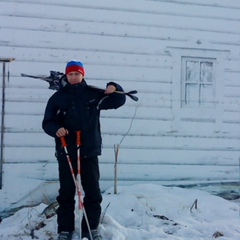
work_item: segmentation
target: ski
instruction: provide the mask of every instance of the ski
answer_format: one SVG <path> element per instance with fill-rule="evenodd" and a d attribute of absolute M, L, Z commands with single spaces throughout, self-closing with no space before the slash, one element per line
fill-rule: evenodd
<path fill-rule="evenodd" d="M 50 71 L 50 76 L 42 75 L 33 75 L 21 73 L 21 77 L 26 77 L 30 78 L 39 79 L 45 81 L 49 83 L 49 89 L 55 90 L 59 90 L 62 85 L 63 85 L 62 81 L 65 74 L 57 71 Z M 122 94 L 126 95 L 134 101 L 138 101 L 138 97 L 133 94 L 137 94 L 137 90 L 133 90 L 128 92 L 119 91 L 115 91 L 115 93 Z M 101 91 L 105 91 L 105 89 L 90 85 L 87 85 L 91 88 Z"/>
<path fill-rule="evenodd" d="M 35 76 L 37 75 L 32 75 L 21 73 L 21 77 L 26 77 L 30 78 L 39 79 L 45 81 L 49 83 L 49 89 L 55 90 L 59 90 L 61 82 L 61 78 L 65 75 L 63 73 L 55 71 L 50 71 L 50 76 L 42 75 Z"/>

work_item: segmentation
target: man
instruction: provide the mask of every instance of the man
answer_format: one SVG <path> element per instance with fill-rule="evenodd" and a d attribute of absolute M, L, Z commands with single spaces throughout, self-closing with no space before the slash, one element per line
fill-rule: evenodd
<path fill-rule="evenodd" d="M 122 87 L 116 83 L 112 82 L 108 83 L 105 91 L 101 91 L 88 86 L 84 78 L 85 72 L 83 64 L 79 61 L 71 61 L 67 63 L 65 71 L 66 80 L 66 84 L 51 96 L 46 107 L 42 127 L 46 133 L 55 138 L 56 148 L 56 155 L 58 162 L 60 187 L 57 199 L 59 206 L 57 213 L 58 231 L 59 235 L 58 240 L 68 240 L 72 239 L 72 234 L 75 228 L 74 226 L 75 190 L 75 186 L 64 150 L 61 145 L 60 137 L 64 137 L 66 141 L 68 153 L 72 163 L 75 175 L 77 172 L 77 158 L 76 131 L 81 131 L 81 181 L 84 192 L 84 205 L 92 234 L 93 240 L 100 240 L 102 239 L 97 229 L 98 228 L 101 212 L 101 205 L 102 197 L 99 185 L 99 173 L 98 156 L 101 155 L 101 145 L 100 114 L 100 110 L 114 109 L 118 108 L 124 104 L 126 100 L 125 95 L 113 92 L 117 91 L 123 91 Z M 87 227 L 86 219 L 83 217 L 82 226 L 82 237 L 91 238 Z"/>

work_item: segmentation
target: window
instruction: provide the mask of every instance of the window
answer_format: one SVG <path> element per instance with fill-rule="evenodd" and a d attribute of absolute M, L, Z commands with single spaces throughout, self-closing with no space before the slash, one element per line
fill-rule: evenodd
<path fill-rule="evenodd" d="M 215 64 L 216 59 L 208 58 L 182 57 L 182 80 L 181 85 L 182 89 L 181 104 L 182 107 L 196 107 L 200 106 L 209 107 L 214 107 L 215 89 L 215 76 L 214 72 Z"/>
<path fill-rule="evenodd" d="M 184 124 L 187 122 L 191 122 L 214 123 L 213 132 L 221 132 L 223 122 L 222 118 L 224 111 L 224 84 L 225 62 L 230 53 L 228 50 L 222 50 L 207 48 L 202 47 L 204 46 L 192 47 L 190 43 L 188 47 L 168 47 L 169 53 L 172 58 L 172 114 L 173 118 L 172 129 L 174 131 L 192 131 L 188 124 Z"/>

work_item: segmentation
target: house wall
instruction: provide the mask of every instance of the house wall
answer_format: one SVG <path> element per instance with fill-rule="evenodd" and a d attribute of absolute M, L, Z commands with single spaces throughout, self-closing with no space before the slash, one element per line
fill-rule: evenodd
<path fill-rule="evenodd" d="M 240 122 L 240 54 L 239 49 L 240 25 L 239 16 L 240 4 L 239 0 L 197 0 L 193 2 L 186 0 L 164 1 L 112 1 L 108 0 L 98 1 L 29 0 L 13 1 L 0 1 L 0 57 L 12 57 L 16 60 L 8 65 L 10 77 L 6 87 L 3 175 L 3 187 L 0 194 L 7 195 L 8 182 L 12 178 L 22 183 L 31 180 L 36 187 L 43 182 L 54 182 L 58 180 L 57 166 L 54 154 L 54 141 L 41 130 L 41 123 L 47 100 L 53 93 L 45 82 L 39 80 L 21 77 L 21 72 L 36 75 L 48 75 L 50 70 L 64 71 L 66 62 L 71 59 L 80 59 L 85 65 L 87 83 L 105 88 L 106 82 L 114 80 L 122 85 L 126 91 L 137 89 L 139 101 L 135 102 L 128 98 L 125 106 L 115 111 L 104 111 L 101 116 L 103 140 L 103 153 L 100 160 L 102 190 L 113 185 L 114 163 L 114 145 L 121 143 L 118 158 L 118 176 L 119 184 L 130 184 L 138 182 L 152 182 L 169 185 L 228 181 L 234 182 L 239 180 Z M 218 62 L 218 75 L 217 103 L 213 111 L 201 109 L 180 109 L 180 84 L 181 80 L 180 59 L 184 54 L 196 56 L 216 57 Z M 15 201 L 23 197 L 30 190 L 23 187 L 23 191 L 17 195 Z M 5 206 L 10 198 L 6 197 Z"/>

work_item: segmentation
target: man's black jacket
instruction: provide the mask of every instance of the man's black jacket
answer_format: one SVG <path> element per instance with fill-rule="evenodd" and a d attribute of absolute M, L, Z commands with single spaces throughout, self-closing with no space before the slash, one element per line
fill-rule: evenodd
<path fill-rule="evenodd" d="M 51 136 L 55 138 L 56 144 L 56 149 L 57 157 L 60 158 L 63 153 L 60 140 L 56 135 L 57 130 L 62 127 L 68 130 L 69 134 L 65 137 L 68 147 L 68 151 L 71 158 L 76 158 L 77 151 L 76 148 L 76 131 L 81 131 L 81 156 L 85 158 L 101 155 L 101 148 L 102 142 L 100 124 L 100 110 L 115 109 L 121 106 L 125 103 L 126 99 L 125 95 L 116 93 L 114 93 L 107 95 L 102 91 L 92 88 L 83 80 L 80 84 L 72 85 L 68 84 L 51 96 L 47 104 L 42 125 L 44 131 Z M 114 82 L 111 82 L 106 85 L 114 85 L 117 91 L 123 91 L 122 87 Z"/>

